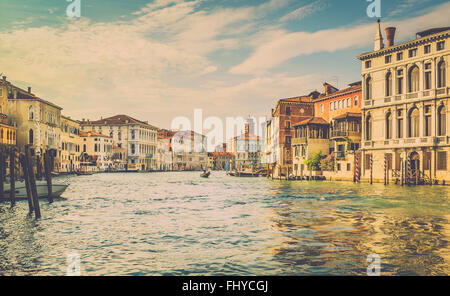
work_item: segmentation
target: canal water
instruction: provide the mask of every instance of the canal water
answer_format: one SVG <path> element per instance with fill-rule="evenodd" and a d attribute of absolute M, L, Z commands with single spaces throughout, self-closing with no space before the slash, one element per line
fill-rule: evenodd
<path fill-rule="evenodd" d="M 213 172 L 209 179 L 201 179 L 198 172 L 175 172 L 171 173 L 150 173 L 104 174 L 59 178 L 71 184 L 61 198 L 50 205 L 45 200 L 41 201 L 43 218 L 37 221 L 27 216 L 27 202 L 19 202 L 12 210 L 7 202 L 0 204 L 0 275 L 66 275 L 69 254 L 79 254 L 81 275 L 367 275 L 367 255 L 374 253 L 380 255 L 381 275 L 450 275 L 450 187 L 408 187 L 326 182 L 298 182 L 274 181 L 263 178 L 236 178 L 227 176 L 221 172 Z"/>

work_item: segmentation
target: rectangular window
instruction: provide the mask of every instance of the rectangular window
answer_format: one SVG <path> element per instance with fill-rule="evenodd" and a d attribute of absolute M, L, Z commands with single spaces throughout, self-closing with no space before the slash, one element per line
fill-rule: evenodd
<path fill-rule="evenodd" d="M 347 163 L 347 171 L 351 171 L 351 164 L 349 163 Z"/>
<path fill-rule="evenodd" d="M 402 137 L 403 139 L 403 118 L 398 118 L 397 121 L 397 138 L 401 139 Z"/>
<path fill-rule="evenodd" d="M 419 51 L 416 49 L 418 48 L 409 50 L 409 58 L 412 58 L 417 56 L 417 52 Z"/>
<path fill-rule="evenodd" d="M 399 52 L 401 53 L 397 53 L 397 61 L 399 61 L 403 60 L 403 52 Z"/>
<path fill-rule="evenodd" d="M 365 63 L 365 67 L 366 69 L 371 67 L 371 61 L 366 61 Z"/>
<path fill-rule="evenodd" d="M 323 113 L 324 113 L 324 104 L 321 104 L 320 107 L 320 112 Z"/>
<path fill-rule="evenodd" d="M 445 49 L 445 41 L 440 41 L 442 42 L 438 42 L 437 45 L 437 51 L 440 51 Z"/>
<path fill-rule="evenodd" d="M 291 122 L 290 121 L 286 121 L 285 123 L 286 129 L 290 129 L 291 127 Z"/>
<path fill-rule="evenodd" d="M 426 91 L 427 90 L 431 89 L 431 73 L 432 75 L 431 71 L 426 71 L 425 74 L 424 81 L 425 79 L 424 83 L 424 87 Z"/>
<path fill-rule="evenodd" d="M 337 170 L 340 171 L 341 171 L 341 165 L 339 162 L 337 165 Z"/>
<path fill-rule="evenodd" d="M 425 115 L 424 120 L 424 135 L 427 136 L 431 136 L 431 124 L 432 126 L 431 117 L 431 106 L 425 106 L 424 111 Z"/>
<path fill-rule="evenodd" d="M 427 45 L 425 46 L 424 47 L 424 52 L 425 54 L 429 54 L 431 51 L 431 45 Z"/>
<path fill-rule="evenodd" d="M 331 102 L 329 103 L 330 111 L 333 111 L 333 102 Z"/>
<path fill-rule="evenodd" d="M 386 56 L 385 57 L 385 63 L 388 64 L 392 62 L 392 56 L 390 55 Z"/>
<path fill-rule="evenodd" d="M 290 107 L 286 107 L 286 115 L 291 115 L 291 111 Z"/>
<path fill-rule="evenodd" d="M 447 155 L 446 151 L 439 151 L 437 154 L 437 170 L 443 171 L 447 170 Z"/>
<path fill-rule="evenodd" d="M 354 105 L 357 106 L 358 106 L 358 99 L 357 95 L 354 99 Z"/>

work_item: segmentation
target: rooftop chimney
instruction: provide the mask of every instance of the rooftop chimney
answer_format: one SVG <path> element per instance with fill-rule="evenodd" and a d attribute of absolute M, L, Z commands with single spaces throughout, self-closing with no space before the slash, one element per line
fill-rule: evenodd
<path fill-rule="evenodd" d="M 31 94 L 31 87 L 28 87 L 28 93 Z"/>
<path fill-rule="evenodd" d="M 389 27 L 385 29 L 386 33 L 387 43 L 387 47 L 395 46 L 394 45 L 396 29 L 395 27 Z"/>

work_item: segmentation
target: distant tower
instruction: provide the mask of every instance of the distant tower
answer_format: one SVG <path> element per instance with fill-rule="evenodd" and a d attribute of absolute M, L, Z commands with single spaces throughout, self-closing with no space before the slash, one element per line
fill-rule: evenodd
<path fill-rule="evenodd" d="M 377 31 L 375 37 L 374 47 L 374 51 L 376 51 L 380 50 L 384 48 L 383 37 L 381 31 L 381 26 L 380 19 L 378 19 L 377 26 Z"/>
<path fill-rule="evenodd" d="M 253 119 L 249 117 L 247 120 L 247 122 L 245 124 L 245 135 L 254 135 L 255 133 L 255 124 Z"/>

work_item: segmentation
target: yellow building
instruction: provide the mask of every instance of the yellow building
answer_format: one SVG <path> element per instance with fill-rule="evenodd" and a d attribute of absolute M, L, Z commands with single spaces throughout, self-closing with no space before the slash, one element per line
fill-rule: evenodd
<path fill-rule="evenodd" d="M 448 78 L 450 46 L 449 42 L 450 28 L 436 28 L 417 33 L 416 39 L 394 45 L 395 28 L 386 28 L 387 47 L 384 46 L 380 22 L 376 34 L 374 51 L 362 54 L 358 58 L 362 63 L 363 95 L 362 120 L 363 128 L 361 176 L 368 179 L 372 170 L 375 181 L 384 179 L 384 164 L 386 159 L 389 178 L 399 178 L 402 171 L 408 172 L 405 176 L 416 183 L 438 182 L 450 182 L 449 165 L 450 142 L 449 131 L 449 110 L 450 82 Z M 371 169 L 371 158 L 373 165 Z"/>
<path fill-rule="evenodd" d="M 16 145 L 16 130 L 15 125 L 8 117 L 8 93 L 9 87 L 8 89 L 9 82 L 6 81 L 6 77 L 4 75 L 0 81 L 0 145 Z"/>
<path fill-rule="evenodd" d="M 316 117 L 312 117 L 299 123 L 294 126 L 294 138 L 292 144 L 294 152 L 293 162 L 294 168 L 293 175 L 297 177 L 303 177 L 313 173 L 311 171 L 319 171 L 320 168 L 315 168 L 309 167 L 304 163 L 308 160 L 316 153 L 320 153 L 324 156 L 329 154 L 330 148 L 329 134 L 330 124 L 322 118 Z"/>
<path fill-rule="evenodd" d="M 59 163 L 58 154 L 60 139 L 60 116 L 62 108 L 50 102 L 44 100 L 31 93 L 31 87 L 26 91 L 10 83 L 3 76 L 2 83 L 2 89 L 6 89 L 7 103 L 7 107 L 2 101 L 2 109 L 6 108 L 10 123 L 13 122 L 17 124 L 16 143 L 20 150 L 23 151 L 26 144 L 31 144 L 33 149 L 31 153 L 40 155 L 49 150 L 55 158 L 55 164 Z"/>
<path fill-rule="evenodd" d="M 83 140 L 80 134 L 80 124 L 78 121 L 62 115 L 61 118 L 61 124 L 60 128 L 61 132 L 61 148 L 59 151 L 59 156 L 60 160 L 59 167 L 59 171 L 66 173 L 78 171 L 80 168 L 80 164 L 81 148 L 83 144 Z"/>

